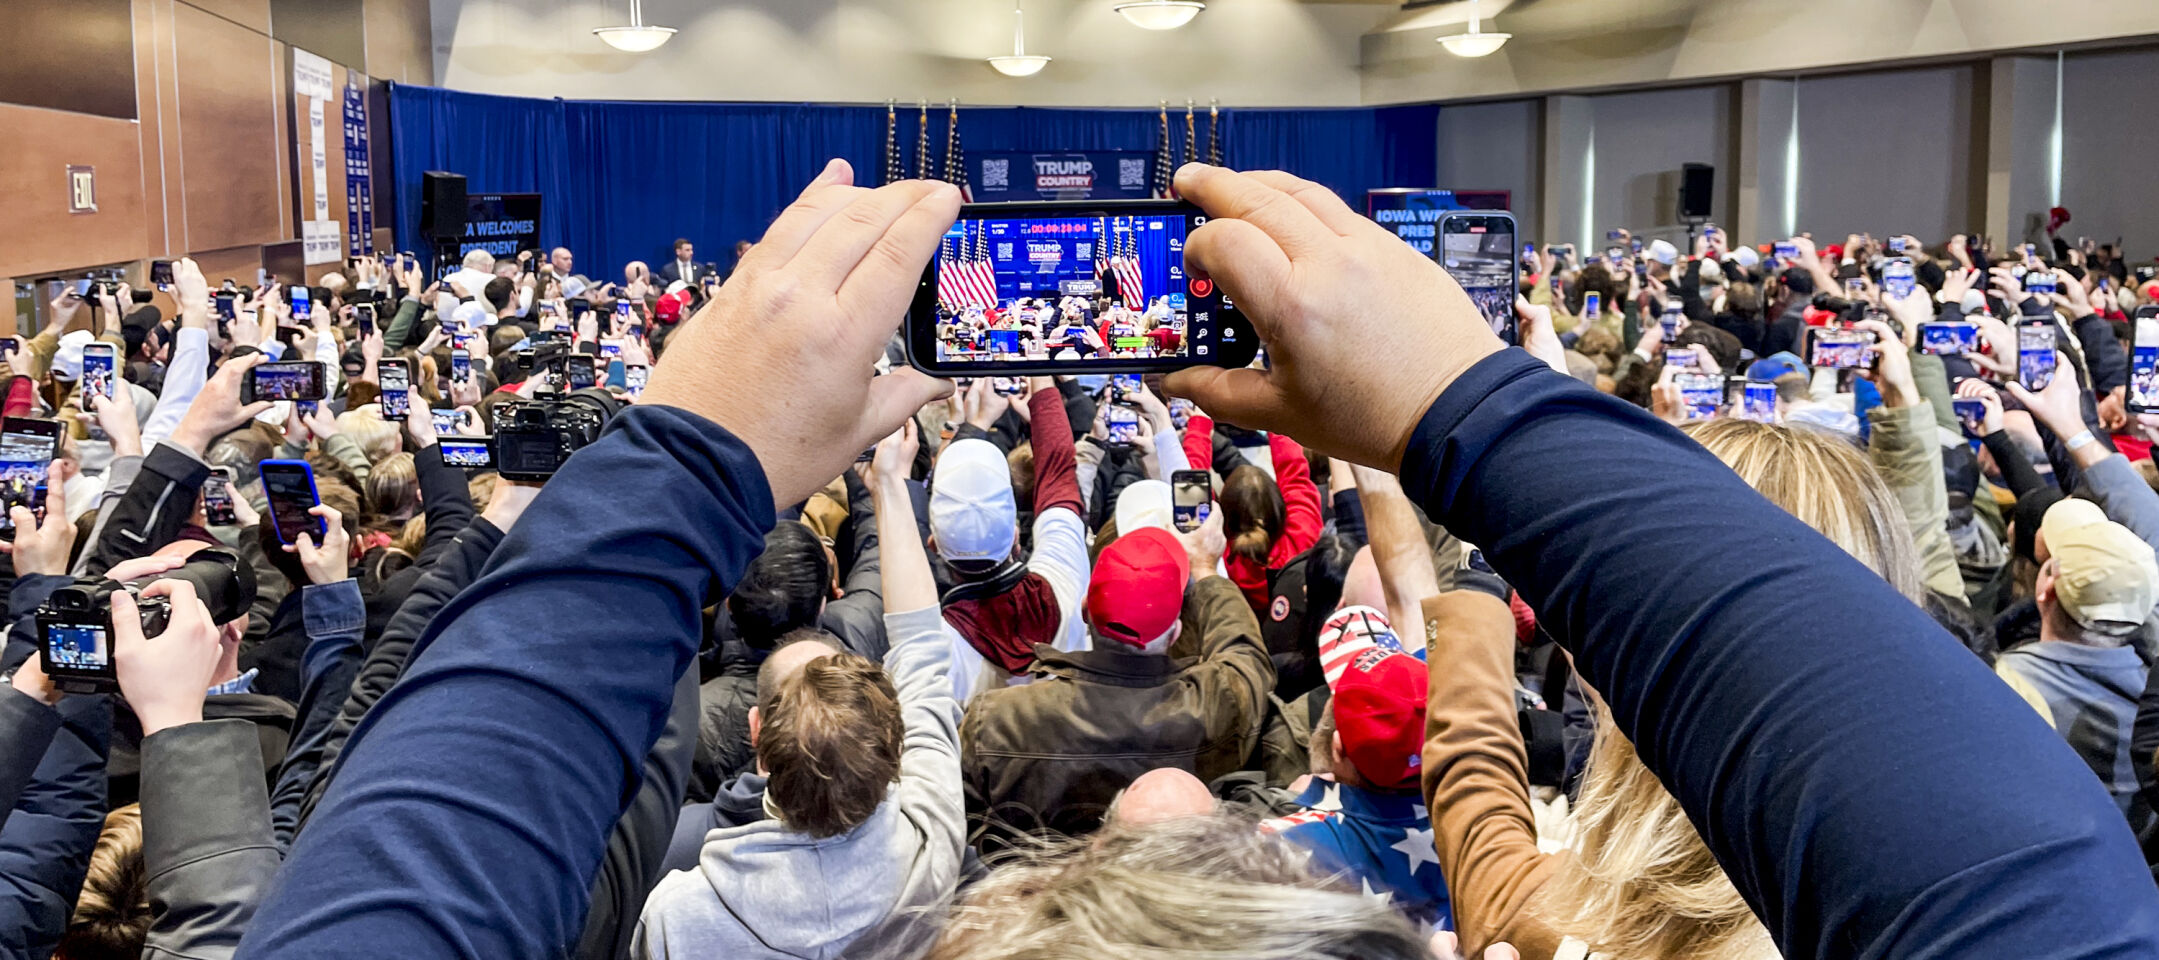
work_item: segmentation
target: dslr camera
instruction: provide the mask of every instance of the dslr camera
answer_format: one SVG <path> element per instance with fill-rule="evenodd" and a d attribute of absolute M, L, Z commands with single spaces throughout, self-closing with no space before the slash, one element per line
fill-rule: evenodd
<path fill-rule="evenodd" d="M 535 400 L 506 402 L 495 410 L 492 454 L 497 472 L 504 479 L 525 482 L 543 482 L 552 476 L 573 453 L 596 440 L 609 420 L 619 411 L 620 404 L 604 390 L 590 387 L 567 394 L 543 393 Z"/>
<path fill-rule="evenodd" d="M 162 634 L 170 621 L 170 603 L 163 597 L 143 598 L 142 590 L 158 580 L 182 580 L 193 584 L 197 597 L 207 606 L 214 622 L 223 624 L 246 615 L 257 591 L 253 569 L 230 550 L 201 549 L 182 567 L 156 576 L 125 583 L 105 578 L 79 578 L 53 592 L 35 612 L 43 671 L 63 690 L 70 693 L 117 692 L 111 600 L 115 591 L 126 591 L 136 598 L 144 637 Z"/>

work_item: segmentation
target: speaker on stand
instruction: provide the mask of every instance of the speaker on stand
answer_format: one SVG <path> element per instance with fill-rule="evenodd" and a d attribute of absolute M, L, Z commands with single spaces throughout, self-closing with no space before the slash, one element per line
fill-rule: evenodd
<path fill-rule="evenodd" d="M 424 173 L 420 232 L 430 240 L 434 255 L 432 278 L 443 274 L 446 256 L 452 259 L 465 232 L 468 212 L 467 183 L 463 175 L 441 171 L 428 171 Z"/>
<path fill-rule="evenodd" d="M 1683 163 L 1681 173 L 1682 179 L 1679 194 L 1679 219 L 1688 226 L 1690 253 L 1700 227 L 1709 220 L 1712 211 L 1715 169 L 1712 165 L 1698 163 Z"/>

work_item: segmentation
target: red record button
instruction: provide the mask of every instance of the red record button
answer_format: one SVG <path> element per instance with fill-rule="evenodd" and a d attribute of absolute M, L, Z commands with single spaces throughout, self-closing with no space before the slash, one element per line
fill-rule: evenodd
<path fill-rule="evenodd" d="M 1194 278 L 1190 284 L 1190 293 L 1196 297 L 1206 297 L 1212 294 L 1213 286 L 1211 280 L 1203 278 Z"/>

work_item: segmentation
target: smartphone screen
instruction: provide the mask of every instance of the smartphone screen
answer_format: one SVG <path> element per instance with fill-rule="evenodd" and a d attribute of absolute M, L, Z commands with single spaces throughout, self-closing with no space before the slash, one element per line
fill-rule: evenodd
<path fill-rule="evenodd" d="M 1486 319 L 1495 335 L 1511 346 L 1520 343 L 1515 307 L 1518 265 L 1512 257 L 1516 231 L 1513 215 L 1501 212 L 1455 211 L 1447 213 L 1440 223 L 1441 241 L 1434 253 Z"/>
<path fill-rule="evenodd" d="M 606 382 L 607 386 L 614 389 L 626 389 L 626 366 L 618 356 L 608 360 Z"/>
<path fill-rule="evenodd" d="M 1118 404 L 1136 405 L 1138 393 L 1142 388 L 1142 377 L 1137 374 L 1120 374 L 1110 376 L 1111 399 Z"/>
<path fill-rule="evenodd" d="M 238 517 L 233 504 L 233 496 L 230 480 L 220 472 L 215 472 L 205 480 L 202 491 L 205 520 L 212 525 L 230 526 L 238 524 Z"/>
<path fill-rule="evenodd" d="M 280 361 L 260 364 L 248 371 L 247 395 L 243 399 L 249 402 L 266 401 L 319 401 L 326 396 L 325 365 L 314 361 Z"/>
<path fill-rule="evenodd" d="M 575 390 L 589 388 L 596 385 L 597 376 L 594 359 L 591 355 L 573 354 L 566 358 L 564 370 L 565 390 Z"/>
<path fill-rule="evenodd" d="M 1798 259 L 1798 248 L 1796 244 L 1789 241 L 1778 241 L 1773 244 L 1772 256 L 1781 261 L 1791 261 Z"/>
<path fill-rule="evenodd" d="M 292 316 L 296 320 L 304 320 L 310 315 L 312 307 L 310 288 L 303 286 L 296 285 L 288 288 Z"/>
<path fill-rule="evenodd" d="M 1112 446 L 1131 446 L 1137 443 L 1139 438 L 1137 412 L 1129 408 L 1112 407 L 1107 414 L 1106 422 L 1107 430 L 1107 442 Z"/>
<path fill-rule="evenodd" d="M 1913 262 L 1909 258 L 1898 257 L 1887 260 L 1882 267 L 1882 282 L 1884 294 L 1893 299 L 1901 299 L 1911 295 L 1916 287 L 1916 282 Z"/>
<path fill-rule="evenodd" d="M 1952 400 L 1953 411 L 1967 436 L 1974 439 L 1981 439 L 1985 414 L 1985 405 L 1981 400 L 1957 398 Z"/>
<path fill-rule="evenodd" d="M 1210 279 L 1188 277 L 1184 265 L 1184 241 L 1206 218 L 1197 208 L 1177 201 L 968 205 L 949 229 L 920 281 L 906 327 L 909 362 L 935 376 L 1173 370 L 1198 365 L 1245 366 L 1257 354 L 1257 336 Z"/>
<path fill-rule="evenodd" d="M 1002 396 L 1015 397 L 1025 394 L 1027 389 L 1026 378 L 1016 377 L 997 377 L 992 379 L 992 388 L 995 393 Z"/>
<path fill-rule="evenodd" d="M 2134 412 L 2159 411 L 2159 306 L 2147 305 L 2138 308 L 2133 323 L 2131 370 L 2127 394 L 2128 408 Z"/>
<path fill-rule="evenodd" d="M 382 415 L 387 420 L 402 420 L 410 411 L 410 374 L 409 361 L 401 359 L 385 359 L 378 363 L 378 374 L 381 399 Z"/>
<path fill-rule="evenodd" d="M 471 366 L 469 352 L 462 349 L 452 349 L 450 361 L 450 378 L 453 383 L 465 383 L 469 381 L 471 376 Z"/>
<path fill-rule="evenodd" d="M 1681 394 L 1684 417 L 1689 420 L 1708 419 L 1716 417 L 1724 398 L 1724 381 L 1722 377 L 1698 374 L 1680 374 L 1673 379 Z"/>
<path fill-rule="evenodd" d="M 1693 369 L 1699 365 L 1699 356 L 1696 348 L 1668 348 L 1665 353 L 1665 365 L 1685 369 Z"/>
<path fill-rule="evenodd" d="M 173 276 L 172 261 L 166 260 L 152 260 L 149 267 L 149 278 L 151 283 L 161 289 L 171 286 L 174 282 Z"/>
<path fill-rule="evenodd" d="M 464 417 L 457 409 L 436 408 L 431 410 L 431 418 L 435 432 L 440 436 L 457 435 L 460 431 Z"/>
<path fill-rule="evenodd" d="M 1172 473 L 1174 524 L 1179 531 L 1190 533 L 1203 525 L 1211 512 L 1212 489 L 1210 473 L 1205 470 L 1183 470 Z"/>
<path fill-rule="evenodd" d="M 0 425 L 0 532 L 12 537 L 14 529 L 12 509 L 18 506 L 27 508 L 41 516 L 48 468 L 57 448 L 60 425 L 58 421 L 27 418 L 7 417 Z"/>
<path fill-rule="evenodd" d="M 649 373 L 649 368 L 645 365 L 634 364 L 625 366 L 625 389 L 633 397 L 640 395 L 645 386 Z"/>
<path fill-rule="evenodd" d="M 1922 353 L 1933 355 L 1966 355 L 1985 352 L 1977 323 L 1960 321 L 1924 322 L 1920 326 L 1920 347 Z"/>
<path fill-rule="evenodd" d="M 471 470 L 493 469 L 494 463 L 489 438 L 444 438 L 438 440 L 437 446 L 444 465 Z"/>
<path fill-rule="evenodd" d="M 93 342 L 84 346 L 81 385 L 84 394 L 112 398 L 116 349 L 111 343 Z"/>
<path fill-rule="evenodd" d="M 2019 355 L 2018 379 L 2027 390 L 2043 390 L 2053 379 L 2056 367 L 2055 328 L 2049 323 L 2043 323 L 2027 324 L 2018 327 Z"/>
<path fill-rule="evenodd" d="M 362 338 L 372 336 L 375 331 L 377 316 L 376 307 L 372 304 L 361 304 L 355 307 L 355 312 L 359 333 Z"/>
<path fill-rule="evenodd" d="M 1595 317 L 1601 314 L 1601 294 L 1596 292 L 1587 292 L 1584 296 L 1582 312 L 1583 317 Z"/>
<path fill-rule="evenodd" d="M 1741 407 L 1741 417 L 1763 423 L 1773 423 L 1777 421 L 1777 389 L 1775 383 L 1767 381 L 1748 381 L 1743 388 Z"/>
<path fill-rule="evenodd" d="M 1869 340 L 1864 334 L 1847 330 L 1825 329 L 1816 333 L 1811 352 L 1811 366 L 1835 369 L 1851 369 L 1865 366 Z"/>
<path fill-rule="evenodd" d="M 232 293 L 218 293 L 214 299 L 217 316 L 224 321 L 229 321 L 236 318 L 236 312 L 235 307 L 236 295 Z"/>
<path fill-rule="evenodd" d="M 265 495 L 269 503 L 273 529 L 281 544 L 295 543 L 300 534 L 307 533 L 319 542 L 323 532 L 320 518 L 308 513 L 319 501 L 311 468 L 302 460 L 263 460 L 259 467 Z"/>
<path fill-rule="evenodd" d="M 2034 269 L 2023 278 L 2023 285 L 2028 296 L 2053 296 L 2059 289 L 2057 278 L 2052 272 L 2044 269 Z"/>

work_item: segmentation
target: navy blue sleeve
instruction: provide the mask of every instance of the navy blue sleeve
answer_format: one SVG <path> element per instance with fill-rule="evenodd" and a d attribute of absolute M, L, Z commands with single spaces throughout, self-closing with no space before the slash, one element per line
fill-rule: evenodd
<path fill-rule="evenodd" d="M 112 697 L 69 695 L 56 706 L 62 727 L 42 756 L 0 833 L 0 957 L 48 957 L 67 926 L 107 812 L 106 766 L 112 727 Z"/>
<path fill-rule="evenodd" d="M 729 588 L 762 546 L 775 511 L 761 468 L 748 447 L 715 424 L 675 408 L 635 407 L 618 416 L 599 440 L 569 460 L 508 535 L 479 578 L 447 605 L 419 641 L 404 674 L 352 733 L 334 778 L 241 947 L 239 957 L 530 957 L 562 955 L 577 941 L 608 835 L 639 787 L 641 765 L 669 719 L 676 679 L 693 658 L 700 631 L 699 610 Z"/>
<path fill-rule="evenodd" d="M 1361 546 L 1369 542 L 1359 489 L 1337 489 L 1332 496 L 1337 534 Z"/>
<path fill-rule="evenodd" d="M 2025 704 L 1920 609 L 1830 542 L 1760 496 L 1699 445 L 1649 414 L 1552 371 L 1520 350 L 1508 350 L 1479 362 L 1435 401 L 1414 433 L 1401 469 L 1405 488 L 1439 524 L 1483 549 L 1611 705 L 1617 724 L 1676 798 L 1788 958 L 2159 957 L 2159 896 L 2124 818 L 2086 766 Z"/>

